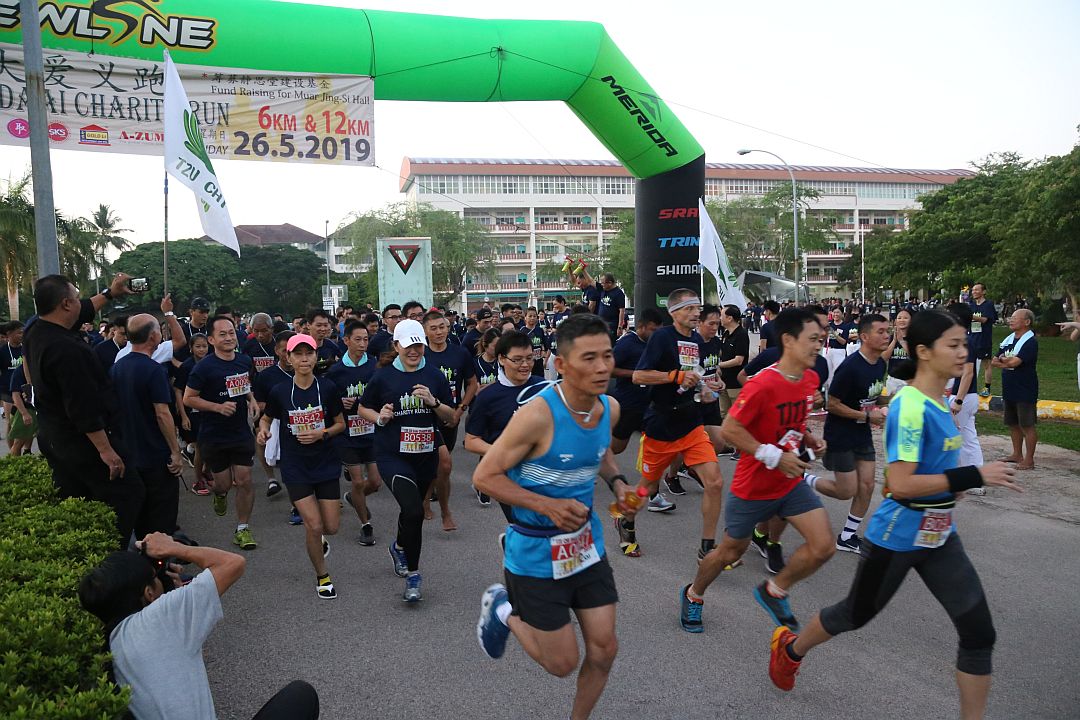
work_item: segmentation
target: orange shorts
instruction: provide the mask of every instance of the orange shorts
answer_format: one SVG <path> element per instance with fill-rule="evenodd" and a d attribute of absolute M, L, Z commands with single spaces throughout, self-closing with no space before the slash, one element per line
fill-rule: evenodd
<path fill-rule="evenodd" d="M 703 427 L 699 426 L 683 437 L 672 441 L 662 441 L 643 435 L 639 445 L 638 469 L 646 481 L 657 482 L 677 455 L 681 453 L 687 467 L 717 461 L 716 451 L 708 435 Z"/>

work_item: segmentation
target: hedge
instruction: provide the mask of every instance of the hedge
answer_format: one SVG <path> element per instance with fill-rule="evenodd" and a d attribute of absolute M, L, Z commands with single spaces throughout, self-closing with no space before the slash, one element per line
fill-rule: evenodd
<path fill-rule="evenodd" d="M 129 693 L 108 681 L 101 623 L 79 606 L 77 586 L 86 572 L 116 548 L 114 512 L 103 503 L 72 499 L 58 500 L 46 462 L 36 455 L 0 458 L 0 717 L 24 720 L 74 720 L 119 718 L 127 709 Z"/>

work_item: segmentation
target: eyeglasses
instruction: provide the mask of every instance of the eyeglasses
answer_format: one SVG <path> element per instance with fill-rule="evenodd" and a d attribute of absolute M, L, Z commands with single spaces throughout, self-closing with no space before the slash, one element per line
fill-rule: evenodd
<path fill-rule="evenodd" d="M 410 319 L 414 319 L 418 320 L 422 318 L 424 313 L 420 312 L 418 313 L 412 313 L 408 314 L 407 318 Z"/>
<path fill-rule="evenodd" d="M 403 316 L 400 314 L 396 314 L 398 315 L 388 315 L 384 316 L 385 321 L 386 320 L 399 319 Z"/>
<path fill-rule="evenodd" d="M 503 356 L 509 363 L 513 365 L 517 365 L 532 364 L 533 360 L 533 356 L 523 356 L 517 357 Z"/>

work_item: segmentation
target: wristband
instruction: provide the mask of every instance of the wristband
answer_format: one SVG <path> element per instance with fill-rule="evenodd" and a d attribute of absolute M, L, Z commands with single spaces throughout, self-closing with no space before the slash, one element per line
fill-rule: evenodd
<path fill-rule="evenodd" d="M 164 313 L 165 318 L 166 317 L 174 317 L 176 316 L 175 312 L 171 311 L 169 311 Z"/>
<path fill-rule="evenodd" d="M 617 474 L 609 478 L 605 478 L 605 482 L 606 482 L 610 490 L 614 493 L 614 483 L 616 480 L 620 480 L 625 483 L 627 483 L 626 476 L 621 474 Z"/>
<path fill-rule="evenodd" d="M 984 483 L 981 473 L 976 466 L 971 465 L 950 469 L 944 472 L 948 482 L 950 492 L 956 494 L 974 488 L 983 487 Z"/>
<path fill-rule="evenodd" d="M 669 382 L 679 385 L 681 385 L 685 378 L 685 372 L 681 370 L 673 370 L 669 372 L 668 377 Z"/>
<path fill-rule="evenodd" d="M 111 300 L 112 298 L 111 288 L 106 287 L 100 294 L 107 300 Z"/>
<path fill-rule="evenodd" d="M 783 450 L 779 446 L 768 444 L 762 444 L 755 450 L 754 457 L 766 466 L 770 470 L 776 469 L 783 454 Z"/>
<path fill-rule="evenodd" d="M 387 424 L 381 416 L 376 420 L 376 424 L 380 427 L 383 427 Z"/>

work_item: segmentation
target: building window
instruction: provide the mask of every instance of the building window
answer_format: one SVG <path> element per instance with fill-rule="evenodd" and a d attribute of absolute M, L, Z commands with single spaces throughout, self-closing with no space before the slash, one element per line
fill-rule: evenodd
<path fill-rule="evenodd" d="M 524 283 L 528 282 L 528 277 L 526 273 L 519 273 L 517 276 L 517 282 L 520 283 Z"/>
<path fill-rule="evenodd" d="M 628 195 L 633 194 L 633 179 L 622 177 L 601 177 L 599 184 L 599 191 L 602 194 L 617 195 Z"/>
<path fill-rule="evenodd" d="M 881 217 L 876 217 L 872 220 L 874 225 L 887 225 L 887 218 Z"/>

